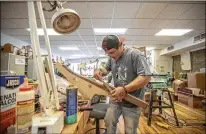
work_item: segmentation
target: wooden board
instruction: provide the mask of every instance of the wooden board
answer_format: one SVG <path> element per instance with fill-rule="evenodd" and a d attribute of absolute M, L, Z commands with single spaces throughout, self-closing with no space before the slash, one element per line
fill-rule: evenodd
<path fill-rule="evenodd" d="M 60 72 L 64 75 L 69 82 L 74 85 L 78 88 L 78 90 L 85 99 L 93 99 L 91 98 L 95 95 L 100 95 L 109 96 L 110 94 L 110 92 L 106 91 L 104 85 L 101 83 L 99 83 L 90 79 L 86 77 L 84 77 L 80 75 L 76 74 L 69 69 L 63 65 L 59 64 L 61 63 L 56 63 L 56 66 Z M 129 94 L 127 94 L 123 99 L 135 105 L 144 108 L 142 109 L 146 109 L 148 106 L 148 104 L 144 101 L 133 96 Z M 113 89 L 115 88 L 113 87 L 109 86 Z"/>

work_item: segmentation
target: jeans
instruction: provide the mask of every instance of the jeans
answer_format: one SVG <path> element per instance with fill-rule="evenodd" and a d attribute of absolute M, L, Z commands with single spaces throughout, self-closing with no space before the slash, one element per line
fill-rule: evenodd
<path fill-rule="evenodd" d="M 131 108 L 124 107 L 114 102 L 110 102 L 109 106 L 107 110 L 107 112 L 105 116 L 105 123 L 106 129 L 105 133 L 108 134 L 115 134 L 116 132 L 116 128 L 118 121 L 119 118 L 122 113 L 124 120 L 125 134 L 137 134 L 137 129 L 139 121 L 140 113 L 140 109 L 139 107 Z"/>

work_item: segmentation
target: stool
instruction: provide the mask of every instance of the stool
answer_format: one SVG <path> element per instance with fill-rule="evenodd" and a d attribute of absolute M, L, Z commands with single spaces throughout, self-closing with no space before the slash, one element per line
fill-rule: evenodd
<path fill-rule="evenodd" d="M 108 104 L 104 103 L 95 103 L 97 104 L 93 104 L 92 107 L 93 109 L 90 113 L 89 117 L 91 118 L 95 118 L 96 126 L 96 128 L 93 128 L 89 130 L 84 134 L 86 134 L 90 131 L 95 129 L 96 130 L 96 134 L 100 134 L 100 129 L 104 129 L 105 128 L 100 128 L 99 124 L 100 120 L 104 119 L 108 106 Z"/>
<path fill-rule="evenodd" d="M 179 126 L 179 124 L 176 114 L 174 107 L 174 106 L 171 96 L 170 91 L 167 89 L 162 89 L 163 92 L 166 92 L 164 91 L 168 92 L 168 93 L 170 104 L 165 103 L 161 98 L 163 97 L 159 96 L 158 95 L 158 100 L 156 100 L 159 104 L 160 105 L 154 106 L 153 107 L 153 103 L 155 100 L 153 100 L 153 94 L 155 90 L 153 89 L 152 88 L 150 95 L 149 109 L 148 116 L 148 120 L 147 122 L 148 126 L 151 126 L 152 112 L 153 108 L 159 108 L 159 113 L 162 114 L 162 109 L 165 108 L 172 108 L 174 115 L 174 117 L 176 121 L 176 125 Z M 167 106 L 162 106 L 162 103 L 166 105 Z"/>

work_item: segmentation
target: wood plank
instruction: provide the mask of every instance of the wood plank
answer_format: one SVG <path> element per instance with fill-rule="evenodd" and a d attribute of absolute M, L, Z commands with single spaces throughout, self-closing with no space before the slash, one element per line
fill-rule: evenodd
<path fill-rule="evenodd" d="M 79 88 L 78 89 L 78 90 L 85 99 L 93 99 L 91 98 L 95 95 L 102 95 L 111 97 L 110 96 L 110 92 L 103 89 L 105 89 L 105 88 L 103 84 L 92 80 L 86 77 L 84 77 L 80 75 L 76 74 L 66 67 L 57 62 L 56 65 L 57 69 L 64 75 L 69 82 Z M 146 109 L 148 106 L 148 104 L 144 101 L 129 94 L 127 94 L 123 99 L 130 102 L 131 103 L 135 105 L 144 108 L 142 109 Z M 113 90 L 115 88 L 111 86 L 110 86 Z"/>

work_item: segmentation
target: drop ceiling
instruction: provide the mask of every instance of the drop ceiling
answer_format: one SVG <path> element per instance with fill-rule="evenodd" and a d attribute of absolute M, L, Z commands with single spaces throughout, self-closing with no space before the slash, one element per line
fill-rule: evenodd
<path fill-rule="evenodd" d="M 65 8 L 70 8 L 75 10 L 81 17 L 81 24 L 78 30 L 69 35 L 54 36 L 50 36 L 49 35 L 53 53 L 65 57 L 69 57 L 74 54 L 83 54 L 87 56 L 94 56 L 100 54 L 104 54 L 104 52 L 97 49 L 97 47 L 101 47 L 101 41 L 103 36 L 94 35 L 93 28 L 127 28 L 127 31 L 125 35 L 120 35 L 126 37 L 125 46 L 130 47 L 134 46 L 139 47 L 145 46 L 148 47 L 156 47 L 157 49 L 161 49 L 181 41 L 192 37 L 198 34 L 205 32 L 205 4 L 200 2 L 167 2 L 129 1 L 131 2 L 123 1 L 115 2 L 111 1 L 68 1 L 62 6 Z M 30 33 L 25 29 L 30 27 L 29 26 L 27 3 L 25 2 L 2 2 L 1 7 L 1 32 L 26 42 L 31 43 L 30 38 Z M 194 29 L 193 31 L 185 35 L 178 37 L 171 37 L 167 36 L 163 37 L 155 36 L 154 35 L 163 28 L 166 29 Z M 51 28 L 50 22 L 51 18 L 55 11 L 51 12 L 44 11 L 44 16 L 45 14 L 47 28 Z M 57 48 L 60 46 L 72 46 L 79 47 L 80 51 L 64 51 Z M 42 48 L 45 48 L 44 36 L 40 36 L 40 43 Z M 38 28 L 41 28 L 41 25 L 37 9 L 36 11 Z M 48 7 L 48 3 L 44 2 L 42 7 Z"/>

